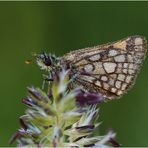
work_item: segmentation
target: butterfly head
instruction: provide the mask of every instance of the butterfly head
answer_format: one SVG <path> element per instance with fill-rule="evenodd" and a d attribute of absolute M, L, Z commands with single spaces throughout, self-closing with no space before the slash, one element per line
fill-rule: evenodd
<path fill-rule="evenodd" d="M 54 68 L 58 66 L 58 61 L 59 61 L 57 57 L 54 55 L 45 53 L 44 51 L 43 53 L 37 54 L 36 57 L 37 64 L 41 67 L 41 69 L 45 70 L 50 71 Z"/>

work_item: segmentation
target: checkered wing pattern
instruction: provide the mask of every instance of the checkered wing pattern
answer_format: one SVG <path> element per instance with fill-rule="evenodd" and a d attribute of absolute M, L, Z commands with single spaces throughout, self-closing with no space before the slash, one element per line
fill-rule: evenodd
<path fill-rule="evenodd" d="M 145 56 L 147 43 L 145 38 L 141 36 L 132 36 L 127 38 L 126 38 L 119 41 L 98 46 L 82 49 L 76 50 L 65 55 L 63 58 L 67 63 L 69 63 L 78 74 L 75 80 L 75 83 L 80 86 L 84 89 L 89 91 L 93 91 L 102 93 L 106 98 L 111 99 L 120 96 L 128 90 L 133 84 L 139 70 L 142 62 Z"/>

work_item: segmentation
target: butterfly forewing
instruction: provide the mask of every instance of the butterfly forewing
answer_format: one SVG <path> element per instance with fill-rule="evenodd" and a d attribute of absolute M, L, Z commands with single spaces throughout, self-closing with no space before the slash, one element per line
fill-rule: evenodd
<path fill-rule="evenodd" d="M 74 69 L 78 74 L 75 80 L 75 83 L 80 86 L 84 89 L 89 91 L 93 91 L 101 93 L 107 98 L 111 99 L 121 95 L 129 89 L 132 85 L 136 77 L 140 67 L 145 55 L 147 42 L 145 38 L 141 36 L 132 36 L 125 39 L 115 42 L 103 45 L 88 48 L 76 50 L 65 55 L 63 58 L 68 63 L 72 66 L 74 67 Z"/>

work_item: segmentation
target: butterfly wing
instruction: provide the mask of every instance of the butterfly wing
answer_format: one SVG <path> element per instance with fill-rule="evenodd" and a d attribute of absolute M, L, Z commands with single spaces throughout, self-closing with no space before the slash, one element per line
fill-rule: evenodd
<path fill-rule="evenodd" d="M 111 99 L 121 95 L 127 91 L 133 84 L 145 55 L 147 46 L 146 40 L 144 37 L 140 36 L 132 36 L 127 38 L 126 38 L 119 41 L 103 45 L 88 48 L 76 50 L 67 54 L 63 57 L 64 60 L 73 67 L 73 71 L 77 73 L 79 73 L 75 80 L 76 84 L 80 86 L 85 90 L 98 92 L 103 94 L 105 98 Z"/>

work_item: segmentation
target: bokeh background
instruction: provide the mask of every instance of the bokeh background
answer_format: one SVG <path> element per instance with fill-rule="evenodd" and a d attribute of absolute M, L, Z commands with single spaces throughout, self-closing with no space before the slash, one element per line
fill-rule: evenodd
<path fill-rule="evenodd" d="M 32 85 L 37 86 L 41 86 L 42 82 L 42 73 L 36 65 L 31 54 L 33 52 L 47 51 L 60 56 L 69 51 L 90 46 L 92 46 L 117 40 L 128 36 L 137 34 L 146 36 L 148 40 L 148 2 L 0 2 L 0 146 L 9 146 L 8 141 L 13 133 L 14 133 L 19 126 L 18 117 L 24 114 L 25 106 L 21 103 L 21 99 L 26 96 L 26 87 Z M 123 145 L 121 146 L 148 146 L 148 57 L 145 61 L 137 80 L 133 88 L 119 100 L 117 100 L 102 104 L 100 110 L 100 121 L 103 121 L 100 131 L 103 135 L 108 129 L 112 128 L 117 134 L 117 141 Z M 30 65 L 27 65 L 23 62 L 28 59 L 32 61 Z"/>

